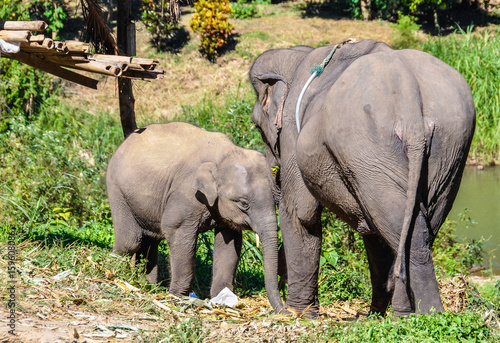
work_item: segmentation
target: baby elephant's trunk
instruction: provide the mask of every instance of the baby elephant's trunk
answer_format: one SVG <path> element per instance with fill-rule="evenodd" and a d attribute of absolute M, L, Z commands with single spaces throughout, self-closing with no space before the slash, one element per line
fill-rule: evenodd
<path fill-rule="evenodd" d="M 274 223 L 267 223 L 263 225 L 258 225 L 254 230 L 260 237 L 262 242 L 264 259 L 264 272 L 266 292 L 270 303 L 277 314 L 283 309 L 283 303 L 281 299 L 278 287 L 278 239 L 277 224 L 275 220 Z"/>

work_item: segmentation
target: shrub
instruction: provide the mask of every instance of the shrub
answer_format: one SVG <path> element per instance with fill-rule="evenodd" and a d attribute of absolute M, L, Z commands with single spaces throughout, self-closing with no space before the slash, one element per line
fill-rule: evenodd
<path fill-rule="evenodd" d="M 256 17 L 258 14 L 258 9 L 255 3 L 251 2 L 247 2 L 246 0 L 239 0 L 236 2 L 231 3 L 231 7 L 233 11 L 233 12 L 231 16 L 234 18 L 243 19 Z"/>
<path fill-rule="evenodd" d="M 62 39 L 59 36 L 59 30 L 63 28 L 64 24 L 68 17 L 65 11 L 64 5 L 64 1 L 60 0 L 55 1 L 39 0 L 34 0 L 36 1 L 31 1 L 28 7 L 28 12 L 29 10 L 31 20 L 41 20 L 47 23 L 48 25 L 46 32 L 47 33 L 51 34 L 53 39 Z"/>
<path fill-rule="evenodd" d="M 416 19 L 415 17 L 403 15 L 400 16 L 395 26 L 396 32 L 392 36 L 392 40 L 391 47 L 395 49 L 401 49 L 416 48 L 419 44 L 418 38 L 416 32 L 420 29 L 420 25 L 415 23 Z"/>
<path fill-rule="evenodd" d="M 142 13 L 141 22 L 145 25 L 151 36 L 151 41 L 154 47 L 161 51 L 165 50 L 169 44 L 171 44 L 175 39 L 177 30 L 179 30 L 179 23 L 180 17 L 177 2 L 173 2 L 164 0 L 142 0 Z"/>
<path fill-rule="evenodd" d="M 363 242 L 358 233 L 340 220 L 328 210 L 324 210 L 322 216 L 323 238 L 322 250 L 320 260 L 319 290 L 320 302 L 325 303 L 336 301 L 348 301 L 358 298 L 368 300 L 371 296 L 371 291 L 368 264 Z"/>
<path fill-rule="evenodd" d="M 231 33 L 233 29 L 233 25 L 228 22 L 228 18 L 233 12 L 232 8 L 228 1 L 222 0 L 199 0 L 195 5 L 195 13 L 190 22 L 191 28 L 194 32 L 198 32 L 201 38 L 200 47 L 202 54 L 206 56 L 210 61 L 214 62 L 217 57 L 221 54 L 222 50 L 227 44 Z"/>
<path fill-rule="evenodd" d="M 52 226 L 81 225 L 88 221 L 110 224 L 105 185 L 104 169 L 110 156 L 122 138 L 120 125 L 110 118 L 103 116 L 89 116 L 76 109 L 71 109 L 57 102 L 49 112 L 45 111 L 32 123 L 21 117 L 12 118 L 12 130 L 0 134 L 0 153 L 3 157 L 0 161 L 0 221 L 19 227 L 27 223 L 30 226 L 42 223 L 48 223 Z"/>

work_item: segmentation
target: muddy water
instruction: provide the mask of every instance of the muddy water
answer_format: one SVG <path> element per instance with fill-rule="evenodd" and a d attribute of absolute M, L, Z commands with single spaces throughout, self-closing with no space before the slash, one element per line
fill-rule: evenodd
<path fill-rule="evenodd" d="M 491 264 L 494 273 L 500 275 L 500 167 L 485 167 L 482 171 L 476 167 L 466 167 L 458 195 L 448 218 L 455 221 L 459 221 L 459 213 L 464 213 L 464 208 L 468 209 L 467 214 L 473 221 L 473 223 L 459 222 L 455 234 L 459 237 L 466 237 L 474 239 L 478 239 L 483 237 L 489 240 L 486 243 L 486 250 L 491 250 L 485 257 L 485 262 L 487 267 Z"/>

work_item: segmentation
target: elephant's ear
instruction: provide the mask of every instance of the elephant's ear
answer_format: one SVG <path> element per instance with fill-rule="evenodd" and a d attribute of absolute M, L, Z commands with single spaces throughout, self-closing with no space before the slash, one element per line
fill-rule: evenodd
<path fill-rule="evenodd" d="M 218 196 L 217 187 L 216 181 L 214 177 L 214 173 L 216 169 L 215 163 L 211 162 L 205 162 L 200 165 L 197 171 L 195 178 L 195 186 L 197 191 L 196 196 L 197 199 L 209 207 L 213 207 Z"/>
<path fill-rule="evenodd" d="M 275 112 L 275 116 L 273 124 L 279 130 L 281 129 L 284 104 L 287 98 L 289 85 L 287 80 L 283 76 L 276 74 L 270 73 L 272 74 L 266 74 L 255 76 L 265 86 L 263 94 L 259 94 L 259 100 L 261 103 L 262 108 L 265 113 Z M 276 91 L 278 85 L 281 85 L 281 91 Z M 270 109 L 271 105 L 274 101 L 274 111 Z"/>

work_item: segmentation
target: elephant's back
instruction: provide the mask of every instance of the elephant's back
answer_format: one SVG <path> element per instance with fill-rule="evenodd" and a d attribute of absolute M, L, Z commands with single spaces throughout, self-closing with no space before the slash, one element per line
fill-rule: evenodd
<path fill-rule="evenodd" d="M 187 123 L 179 122 L 173 122 L 166 124 L 153 124 L 137 130 L 128 137 L 119 147 L 111 159 L 108 168 L 108 173 L 119 174 L 119 179 L 136 178 L 136 173 L 154 175 L 167 175 L 176 170 L 188 168 L 192 165 L 198 165 L 205 159 L 210 159 L 212 155 L 216 155 L 229 148 L 232 144 L 228 137 L 219 133 L 210 132 Z"/>

